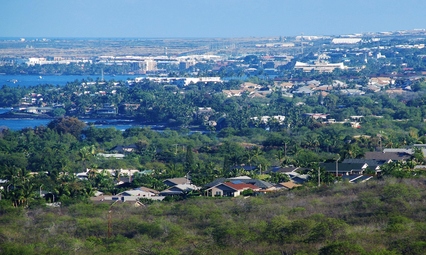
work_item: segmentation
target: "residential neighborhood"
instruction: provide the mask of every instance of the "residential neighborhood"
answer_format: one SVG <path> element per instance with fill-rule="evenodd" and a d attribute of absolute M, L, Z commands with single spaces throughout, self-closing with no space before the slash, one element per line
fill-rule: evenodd
<path fill-rule="evenodd" d="M 310 35 L 185 38 L 0 38 L 0 222 L 0 254 L 13 254 L 358 254 L 424 254 L 424 209 L 426 162 L 426 29 L 415 29 L 390 32 L 368 32 L 339 35 Z M 84 20 L 100 12 L 107 28 L 116 15 L 101 12 L 108 2 Z M 166 7 L 155 21 L 141 23 L 152 27 L 168 17 L 163 15 Z M 189 15 L 170 15 L 175 19 L 184 16 L 206 15 L 203 10 Z M 140 17 L 148 17 L 146 10 L 135 10 Z M 184 26 L 196 29 L 196 18 Z M 131 26 L 136 32 L 141 25 L 135 21 Z M 220 23 L 222 19 L 215 17 L 210 23 Z M 259 3 L 259 12 L 269 4 Z M 238 12 L 243 16 L 261 17 Z M 258 24 L 266 31 L 269 26 Z M 256 27 L 248 23 L 244 27 Z"/>

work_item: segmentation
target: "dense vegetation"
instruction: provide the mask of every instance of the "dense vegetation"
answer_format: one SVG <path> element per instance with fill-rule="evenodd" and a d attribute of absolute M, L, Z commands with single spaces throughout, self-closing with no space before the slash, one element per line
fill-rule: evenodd
<path fill-rule="evenodd" d="M 31 99 L 31 95 L 41 95 L 42 101 L 37 98 L 33 106 L 51 106 L 60 107 L 61 111 L 52 111 L 53 115 L 64 115 L 78 117 L 111 117 L 104 114 L 97 114 L 97 110 L 101 109 L 106 105 L 111 105 L 115 107 L 118 114 L 111 116 L 118 118 L 131 118 L 143 123 L 164 123 L 170 126 L 186 127 L 190 125 L 198 125 L 205 126 L 208 120 L 219 122 L 219 127 L 231 127 L 238 130 L 260 124 L 250 120 L 254 117 L 281 115 L 287 116 L 283 126 L 296 129 L 305 126 L 310 127 L 309 123 L 305 123 L 304 113 L 320 113 L 327 114 L 338 121 L 346 119 L 353 115 L 361 115 L 370 118 L 377 116 L 383 116 L 385 120 L 409 120 L 414 122 L 414 128 L 426 117 L 426 109 L 423 103 L 425 99 L 426 82 L 422 79 L 413 82 L 412 86 L 416 92 L 409 92 L 399 95 L 390 95 L 384 92 L 360 96 L 340 95 L 338 89 L 324 97 L 319 93 L 309 96 L 300 96 L 288 97 L 275 87 L 273 81 L 258 81 L 264 90 L 269 91 L 266 97 L 256 98 L 251 98 L 247 92 L 240 97 L 226 97 L 221 90 L 238 89 L 241 82 L 235 80 L 221 83 L 202 83 L 194 84 L 181 88 L 144 81 L 129 86 L 124 82 L 93 83 L 88 85 L 84 85 L 87 81 L 73 81 L 63 87 L 50 85 L 42 85 L 28 88 L 3 86 L 0 89 L 0 107 L 18 106 L 23 102 L 23 98 Z M 209 107 L 214 109 L 210 112 L 202 113 L 197 112 L 199 107 Z M 325 81 L 333 79 L 325 74 L 321 76 Z M 277 129 L 273 122 L 270 127 Z M 128 107 L 125 105 L 137 105 Z M 299 87 L 295 85 L 294 90 Z"/>
<path fill-rule="evenodd" d="M 343 184 L 317 189 L 306 189 L 283 192 L 258 197 L 227 199 L 207 199 L 195 198 L 179 202 L 163 203 L 155 203 L 145 207 L 136 207 L 126 204 L 102 204 L 80 203 L 60 208 L 45 208 L 34 205 L 27 209 L 12 207 L 3 200 L 0 209 L 0 253 L 5 254 L 261 254 L 421 254 L 426 253 L 425 179 L 391 179 L 360 184 Z"/>

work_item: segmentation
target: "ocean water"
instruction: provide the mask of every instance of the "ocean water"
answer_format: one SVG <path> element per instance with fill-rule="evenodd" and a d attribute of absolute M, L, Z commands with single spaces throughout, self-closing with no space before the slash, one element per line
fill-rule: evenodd
<path fill-rule="evenodd" d="M 58 85 L 63 86 L 69 82 L 85 80 L 91 79 L 95 81 L 102 78 L 100 75 L 91 75 L 87 76 L 81 75 L 63 75 L 59 76 L 51 75 L 47 76 L 29 75 L 10 75 L 0 74 L 0 87 L 4 85 L 10 86 L 12 87 L 21 86 L 25 87 L 46 84 Z M 0 118 L 0 127 L 6 127 L 12 130 L 20 130 L 24 128 L 33 128 L 40 125 L 46 126 L 52 119 L 43 119 L 23 118 L 19 119 L 13 118 Z M 133 79 L 137 77 L 141 77 L 141 75 L 118 75 L 114 76 L 110 75 L 104 75 L 104 80 L 108 81 L 112 80 L 119 81 L 125 81 L 129 79 Z M 104 125 L 94 125 L 101 128 L 114 127 L 119 130 L 124 130 L 129 128 L 133 125 L 116 125 L 102 124 Z M 7 112 L 11 109 L 8 108 L 0 108 L 0 114 Z"/>
<path fill-rule="evenodd" d="M 0 128 L 6 127 L 7 128 L 11 130 L 20 130 L 26 128 L 33 128 L 39 126 L 47 126 L 47 124 L 52 120 L 50 119 L 0 119 Z"/>
<path fill-rule="evenodd" d="M 0 129 L 4 128 L 8 128 L 8 129 L 17 131 L 26 128 L 34 128 L 38 126 L 46 126 L 53 120 L 51 119 L 43 119 L 21 118 L 17 119 L 9 118 L 3 118 L 5 119 L 0 118 Z M 145 127 L 141 125 L 123 124 L 95 124 L 94 126 L 98 128 L 108 128 L 113 127 L 118 130 L 123 131 L 131 127 Z"/>
<path fill-rule="evenodd" d="M 7 128 L 11 130 L 21 130 L 25 128 L 33 128 L 39 126 L 46 126 L 53 120 L 51 119 L 24 118 L 0 118 L 0 128 Z M 113 127 L 118 130 L 123 131 L 129 128 L 134 127 L 150 127 L 154 129 L 162 126 L 154 125 L 141 125 L 134 123 L 131 121 L 126 121 L 120 120 L 119 124 L 116 123 L 116 120 L 94 119 L 80 119 L 87 124 L 90 123 L 94 123 L 98 121 L 102 121 L 102 124 L 94 124 L 95 127 L 100 128 L 108 128 Z M 0 114 L 8 112 L 11 108 L 0 108 Z"/>

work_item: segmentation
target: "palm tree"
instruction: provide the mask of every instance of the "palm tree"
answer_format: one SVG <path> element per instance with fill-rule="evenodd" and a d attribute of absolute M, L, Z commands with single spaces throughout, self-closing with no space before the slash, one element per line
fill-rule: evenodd
<path fill-rule="evenodd" d="M 279 165 L 281 165 L 282 164 L 285 157 L 284 155 L 284 151 L 281 149 L 280 149 L 276 151 L 275 156 L 278 160 Z"/>
<path fill-rule="evenodd" d="M 28 179 L 23 179 L 15 185 L 12 194 L 12 200 L 15 207 L 20 206 L 28 206 L 29 202 L 30 199 L 34 197 L 35 193 L 33 192 L 35 191 L 33 183 Z"/>
<path fill-rule="evenodd" d="M 81 161 L 83 162 L 84 169 L 86 169 L 86 162 L 92 158 L 96 153 L 96 149 L 94 145 L 90 145 L 92 146 L 86 146 L 82 148 L 79 150 L 80 160 Z"/>

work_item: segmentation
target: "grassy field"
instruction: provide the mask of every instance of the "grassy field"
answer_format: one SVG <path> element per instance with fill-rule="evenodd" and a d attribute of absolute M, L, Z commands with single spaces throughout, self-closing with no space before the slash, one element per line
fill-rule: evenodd
<path fill-rule="evenodd" d="M 59 208 L 50 208 L 35 206 L 25 209 L 12 208 L 3 200 L 0 208 L 0 254 L 7 254 L 426 254 L 426 179 L 387 179 L 358 184 L 340 184 L 327 187 L 295 190 L 245 198 L 241 197 L 229 199 L 196 197 L 176 202 L 161 202 L 139 207 L 129 204 L 103 204 L 79 203 Z"/>

